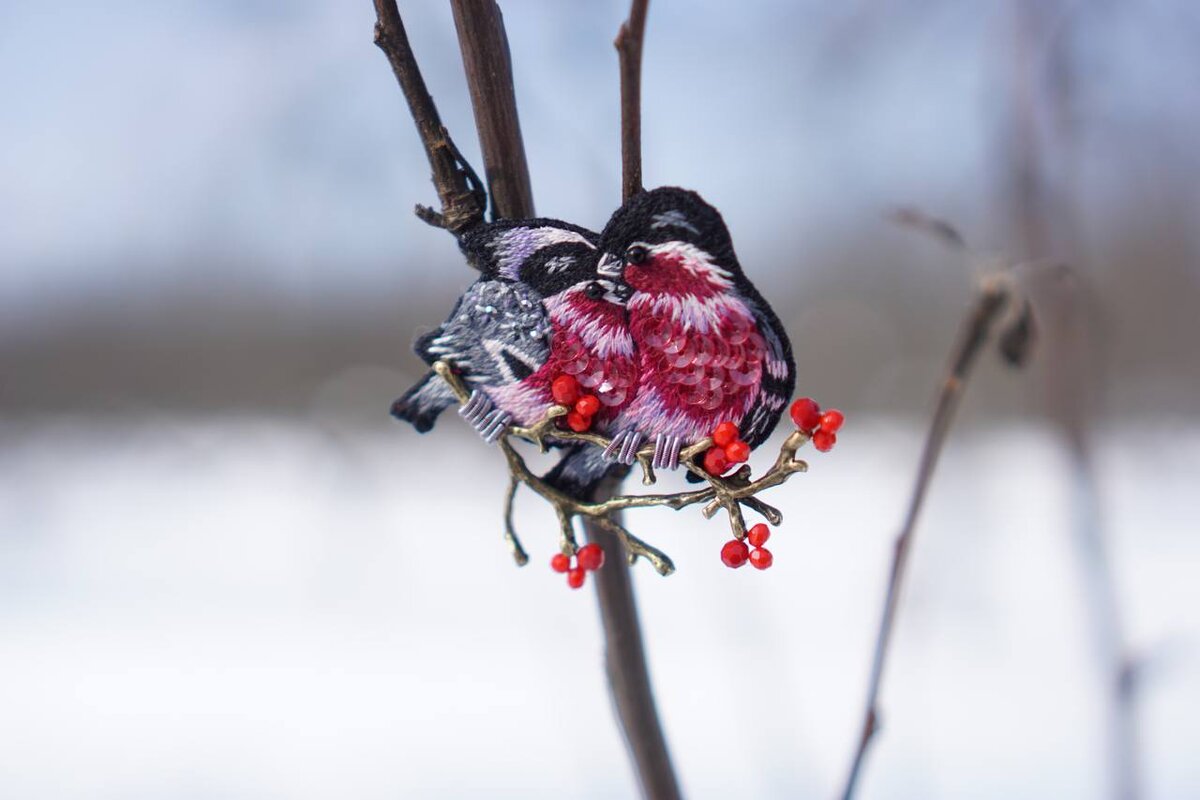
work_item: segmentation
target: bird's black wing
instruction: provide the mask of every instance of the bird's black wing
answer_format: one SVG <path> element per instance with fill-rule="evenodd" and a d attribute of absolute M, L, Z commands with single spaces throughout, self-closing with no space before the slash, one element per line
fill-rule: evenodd
<path fill-rule="evenodd" d="M 739 425 L 741 437 L 754 449 L 767 439 L 775 427 L 794 390 L 795 380 L 795 366 L 790 344 L 782 325 L 771 308 L 756 290 L 751 289 L 744 297 L 758 324 L 758 330 L 766 342 L 767 351 L 758 400 Z"/>
<path fill-rule="evenodd" d="M 539 277 L 569 271 L 573 259 L 585 256 L 594 251 L 599 238 L 598 234 L 578 226 L 552 219 L 538 218 L 525 220 L 502 220 L 478 225 L 468 230 L 459 237 L 459 244 L 469 263 L 483 274 L 484 278 L 528 282 Z M 542 291 L 547 296 L 551 293 Z"/>

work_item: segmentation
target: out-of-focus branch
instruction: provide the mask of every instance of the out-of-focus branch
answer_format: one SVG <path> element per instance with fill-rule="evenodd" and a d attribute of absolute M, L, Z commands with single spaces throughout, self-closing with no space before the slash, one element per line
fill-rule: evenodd
<path fill-rule="evenodd" d="M 907 510 L 893 548 L 893 554 L 868 682 L 864 717 L 856 748 L 841 797 L 846 800 L 853 797 L 869 746 L 879 727 L 879 695 L 896 618 L 903 579 L 914 539 L 917 522 L 941 453 L 972 370 L 997 326 L 1014 300 L 1011 272 L 999 272 L 985 278 L 962 324 L 957 343 L 952 352 L 946 374 L 936 395 L 935 408 L 922 450 Z M 961 247 L 962 238 L 948 225 L 908 210 L 895 215 L 900 221 L 921 227 L 956 247 Z"/>
<path fill-rule="evenodd" d="M 1107 692 L 1107 755 L 1113 800 L 1137 800 L 1142 782 L 1137 732 L 1138 668 L 1129 651 L 1114 567 L 1107 545 L 1100 490 L 1095 472 L 1090 425 L 1098 382 L 1095 368 L 1100 362 L 1099 331 L 1079 275 L 1069 281 L 1055 281 L 1040 297 L 1045 330 L 1044 374 L 1046 407 L 1069 458 L 1071 530 L 1093 640 Z M 1071 68 L 1070 37 L 1065 34 L 1083 4 L 1024 0 L 1013 4 L 1013 39 L 1004 54 L 1010 74 L 1010 110 L 1008 211 L 1015 225 L 1015 238 L 1026 255 L 1046 255 L 1056 247 L 1082 266 L 1086 260 L 1078 238 L 1071 200 L 1077 143 L 1071 93 L 1075 76 Z M 1061 174 L 1059 185 L 1051 185 L 1051 174 Z"/>
<path fill-rule="evenodd" d="M 423 220 L 456 234 L 482 220 L 487 202 L 485 190 L 474 172 L 462 157 L 442 123 L 435 104 L 425 85 L 402 22 L 395 0 L 374 0 L 377 17 L 375 29 L 375 43 L 387 56 L 407 102 L 430 164 L 433 181 L 441 203 L 441 212 L 418 205 L 416 211 Z"/>
<path fill-rule="evenodd" d="M 644 36 L 649 0 L 633 0 L 629 17 L 620 27 L 614 45 L 618 52 L 620 80 L 621 112 L 622 195 L 625 202 L 643 189 L 641 146 L 641 70 Z"/>
<path fill-rule="evenodd" d="M 510 53 L 501 10 L 494 0 L 451 0 L 452 8 L 482 151 L 493 218 L 530 218 L 535 214 L 529 173 L 516 104 Z"/>

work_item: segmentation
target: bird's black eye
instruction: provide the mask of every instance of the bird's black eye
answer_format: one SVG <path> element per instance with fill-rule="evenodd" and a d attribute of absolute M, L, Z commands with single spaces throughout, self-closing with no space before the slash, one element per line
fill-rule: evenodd
<path fill-rule="evenodd" d="M 626 253 L 626 259 L 628 263 L 638 265 L 642 264 L 648 259 L 649 255 L 648 249 L 640 245 L 634 245 L 629 248 Z"/>
<path fill-rule="evenodd" d="M 594 300 L 600 299 L 605 295 L 606 291 L 603 285 L 598 282 L 591 282 L 585 287 L 584 292 L 587 297 Z"/>

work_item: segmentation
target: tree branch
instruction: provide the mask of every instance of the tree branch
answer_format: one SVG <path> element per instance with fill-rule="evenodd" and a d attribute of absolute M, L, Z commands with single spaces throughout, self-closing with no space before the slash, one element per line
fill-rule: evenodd
<path fill-rule="evenodd" d="M 634 765 L 643 796 L 649 800 L 677 800 L 681 795 L 653 694 L 630 573 L 620 539 L 590 519 L 585 519 L 583 526 L 587 539 L 600 545 L 605 551 L 608 567 L 597 573 L 596 592 L 606 640 L 605 665 L 615 711 Z M 622 197 L 626 201 L 641 189 L 640 78 L 642 43 L 648 0 L 632 0 L 630 19 L 621 25 L 615 43 L 618 50 L 621 92 Z M 602 501 L 613 496 L 620 480 L 599 485 L 593 500 Z"/>
<path fill-rule="evenodd" d="M 606 638 L 606 669 L 618 718 L 632 755 L 643 794 L 652 800 L 673 800 L 680 796 L 654 703 L 626 557 L 615 517 L 588 517 L 583 524 L 587 537 L 605 549 L 608 566 L 597 573 L 597 595 Z M 510 55 L 501 13 L 494 0 L 451 0 L 484 160 L 493 218 L 529 218 L 534 212 L 528 169 L 517 114 Z M 442 126 L 415 64 L 394 0 L 375 0 L 378 19 L 376 41 L 388 56 L 409 104 L 428 154 L 443 207 L 441 216 L 426 208 L 421 218 L 438 222 L 455 232 L 481 219 L 484 203 L 459 215 L 459 195 L 442 192 L 444 187 L 456 187 L 463 168 L 473 178 Z M 623 130 L 628 129 L 639 104 L 633 94 L 633 113 L 623 100 Z M 613 496 L 615 484 L 601 486 L 592 501 L 601 502 Z M 634 117 L 631 141 L 638 145 L 640 125 Z M 643 28 L 646 3 L 635 0 L 635 12 L 640 4 Z M 477 201 L 478 191 L 467 192 Z M 519 543 L 514 549 L 520 559 Z"/>
<path fill-rule="evenodd" d="M 395 0 L 374 0 L 377 17 L 375 29 L 375 43 L 386 55 L 403 92 L 431 166 L 432 178 L 441 203 L 440 213 L 424 206 L 417 205 L 416 213 L 422 220 L 457 234 L 482 220 L 487 201 L 486 193 L 476 174 L 462 157 L 442 123 L 435 104 L 425 85 L 405 31 Z"/>
<path fill-rule="evenodd" d="M 632 0 L 629 18 L 620 26 L 614 45 L 618 52 L 620 80 L 621 112 L 622 195 L 625 201 L 643 190 L 641 146 L 641 68 L 644 36 L 649 0 Z"/>
<path fill-rule="evenodd" d="M 868 685 L 865 714 L 859 739 L 842 795 L 843 800 L 850 800 L 853 796 L 867 750 L 878 727 L 878 699 L 899 601 L 899 595 L 920 512 L 940 455 L 970 374 L 1002 313 L 1011 301 L 1011 284 L 1006 275 L 997 275 L 985 281 L 963 323 L 957 344 L 952 353 L 944 380 L 937 395 L 935 409 L 920 458 L 916 479 L 900 532 L 896 539 L 882 614 L 876 641 Z"/>
<path fill-rule="evenodd" d="M 634 765 L 642 796 L 648 800 L 677 800 L 681 796 L 663 729 L 657 713 L 629 568 L 620 538 L 605 529 L 593 518 L 584 521 L 584 531 L 589 541 L 597 543 L 606 551 L 606 567 L 596 573 L 596 591 L 605 638 L 605 668 L 615 711 Z M 598 500 L 615 494 L 620 480 L 600 485 L 595 496 Z"/>
<path fill-rule="evenodd" d="M 501 11 L 495 0 L 451 0 L 452 8 L 482 151 L 493 218 L 531 218 L 534 214 L 532 191 L 517 109 L 510 54 Z"/>

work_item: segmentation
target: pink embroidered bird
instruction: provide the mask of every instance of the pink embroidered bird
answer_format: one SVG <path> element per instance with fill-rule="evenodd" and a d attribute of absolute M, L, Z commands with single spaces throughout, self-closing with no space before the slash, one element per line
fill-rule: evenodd
<path fill-rule="evenodd" d="M 632 290 L 627 306 L 630 333 L 637 351 L 639 375 L 637 395 L 612 424 L 615 435 L 606 457 L 629 465 L 643 441 L 655 440 L 655 467 L 673 469 L 678 465 L 680 448 L 711 435 L 720 423 L 733 422 L 751 449 L 768 438 L 794 389 L 794 366 L 789 341 L 775 313 L 743 273 L 721 214 L 694 192 L 666 186 L 639 194 L 615 213 L 601 234 L 598 275 L 621 278 Z"/>

